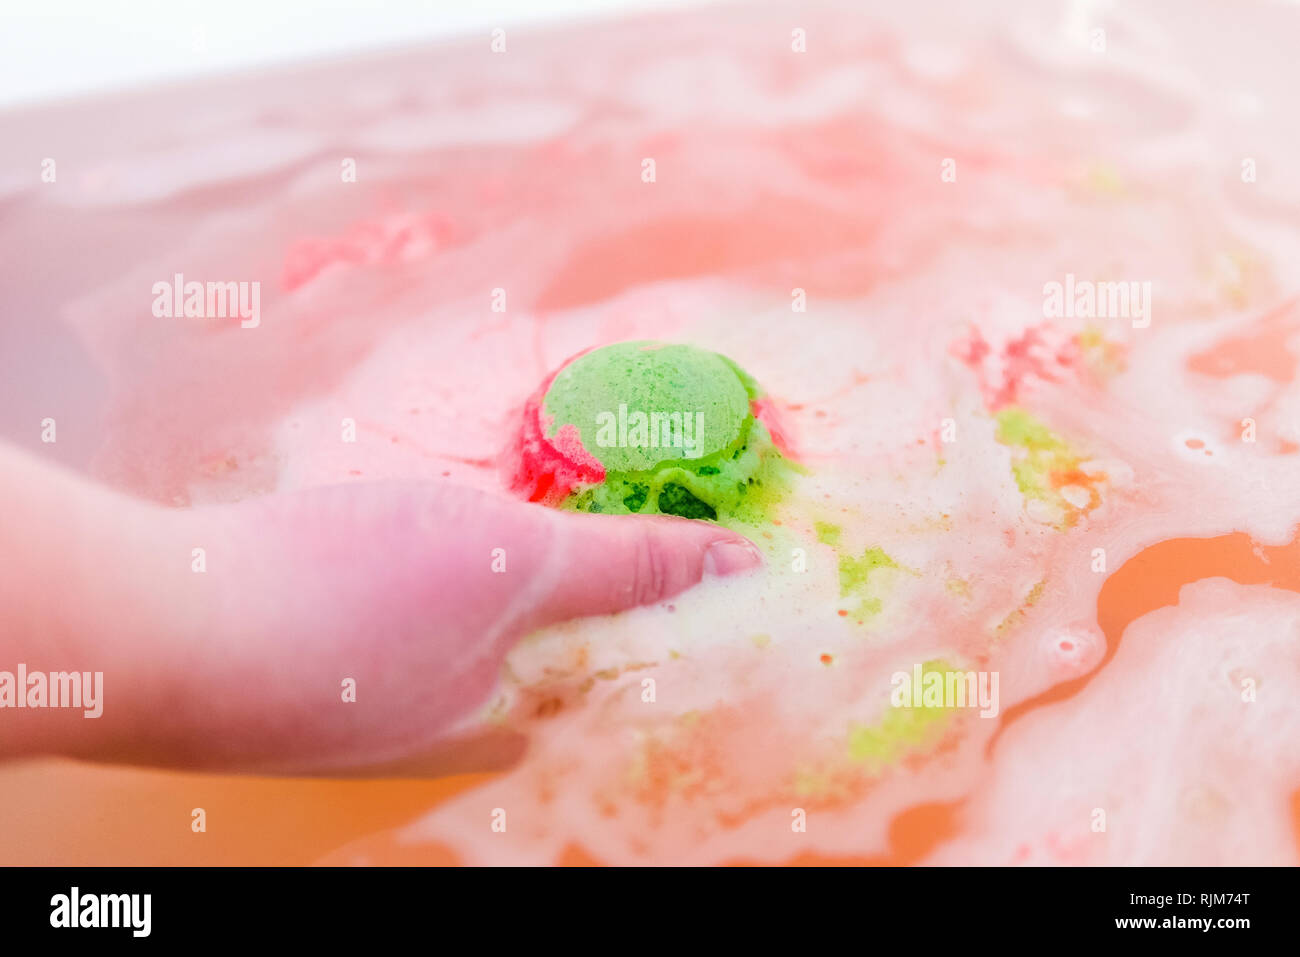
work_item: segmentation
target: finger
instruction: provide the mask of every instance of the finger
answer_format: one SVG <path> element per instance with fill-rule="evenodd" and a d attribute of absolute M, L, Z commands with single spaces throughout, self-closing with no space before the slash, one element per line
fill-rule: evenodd
<path fill-rule="evenodd" d="M 547 560 L 552 567 L 553 585 L 534 610 L 538 624 L 584 616 L 606 614 L 663 601 L 700 582 L 705 576 L 725 576 L 751 571 L 763 563 L 758 549 L 744 538 L 716 525 L 678 518 L 577 515 L 557 514 L 553 549 Z"/>

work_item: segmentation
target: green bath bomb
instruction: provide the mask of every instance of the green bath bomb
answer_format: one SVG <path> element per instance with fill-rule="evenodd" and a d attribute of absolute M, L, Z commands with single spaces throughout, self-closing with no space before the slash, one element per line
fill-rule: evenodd
<path fill-rule="evenodd" d="M 592 512 L 627 513 L 661 513 L 701 519 L 754 519 L 756 509 L 769 503 L 781 488 L 784 462 L 765 423 L 755 414 L 761 395 L 756 383 L 732 361 L 716 353 L 690 346 L 641 341 L 614 344 L 576 357 L 557 373 L 543 397 L 541 412 L 548 438 L 565 437 L 570 448 L 576 443 L 605 472 L 600 482 L 575 488 L 560 507 Z"/>

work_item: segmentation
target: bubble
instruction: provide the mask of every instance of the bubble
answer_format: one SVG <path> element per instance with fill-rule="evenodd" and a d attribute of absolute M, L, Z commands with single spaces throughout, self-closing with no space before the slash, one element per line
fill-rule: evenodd
<path fill-rule="evenodd" d="M 1099 628 L 1091 623 L 1078 622 L 1071 625 L 1050 629 L 1041 638 L 1043 654 L 1047 660 L 1053 677 L 1060 679 L 1072 678 L 1090 671 L 1101 658 L 1105 648 L 1105 639 Z"/>

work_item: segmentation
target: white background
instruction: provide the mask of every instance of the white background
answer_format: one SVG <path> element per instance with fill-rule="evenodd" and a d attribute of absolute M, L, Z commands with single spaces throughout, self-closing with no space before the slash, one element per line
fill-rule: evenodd
<path fill-rule="evenodd" d="M 698 0 L 0 0 L 0 106 L 24 105 L 38 101 L 298 59 L 408 45 L 427 39 L 467 34 L 502 27 L 691 5 Z"/>

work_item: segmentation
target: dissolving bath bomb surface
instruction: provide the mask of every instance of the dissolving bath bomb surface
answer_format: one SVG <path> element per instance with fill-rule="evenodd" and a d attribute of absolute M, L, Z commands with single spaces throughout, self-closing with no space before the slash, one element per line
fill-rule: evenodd
<path fill-rule="evenodd" d="M 729 358 L 691 346 L 639 341 L 614 344 L 581 354 L 565 363 L 527 403 L 520 432 L 509 453 L 511 488 L 533 500 L 582 511 L 620 513 L 662 513 L 691 518 L 753 520 L 781 491 L 788 464 L 775 445 L 757 384 Z"/>
<path fill-rule="evenodd" d="M 667 461 L 700 458 L 731 446 L 741 436 L 751 415 L 750 392 L 735 365 L 718 354 L 687 346 L 633 342 L 611 345 L 577 357 L 558 372 L 544 396 L 543 411 L 557 430 L 572 424 L 586 449 L 609 471 L 638 472 L 656 468 Z"/>

